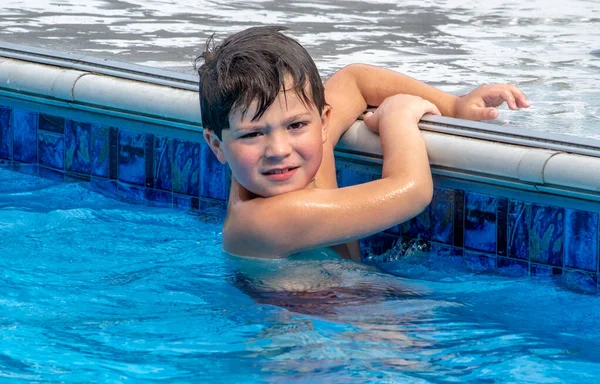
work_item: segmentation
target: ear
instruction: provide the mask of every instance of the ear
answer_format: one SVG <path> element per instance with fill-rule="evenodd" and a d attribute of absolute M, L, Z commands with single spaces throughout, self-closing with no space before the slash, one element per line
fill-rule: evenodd
<path fill-rule="evenodd" d="M 322 143 L 326 142 L 328 138 L 328 128 L 329 120 L 331 112 L 331 108 L 329 105 L 325 105 L 323 109 L 323 111 L 321 115 L 322 135 Z"/>
<path fill-rule="evenodd" d="M 226 164 L 226 160 L 223 151 L 222 146 L 222 142 L 217 136 L 213 130 L 207 129 L 203 129 L 203 136 L 205 140 L 217 158 L 222 164 Z"/>

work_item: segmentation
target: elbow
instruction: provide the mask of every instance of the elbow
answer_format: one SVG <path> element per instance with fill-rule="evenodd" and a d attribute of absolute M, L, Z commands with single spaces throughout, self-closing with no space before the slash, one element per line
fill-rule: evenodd
<path fill-rule="evenodd" d="M 429 176 L 415 182 L 415 199 L 413 200 L 415 203 L 415 215 L 417 215 L 426 209 L 431 202 L 433 197 L 433 192 L 434 190 L 432 178 Z"/>

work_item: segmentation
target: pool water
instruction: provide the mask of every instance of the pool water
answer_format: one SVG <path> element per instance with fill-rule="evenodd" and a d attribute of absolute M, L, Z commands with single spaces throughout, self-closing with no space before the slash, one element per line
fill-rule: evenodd
<path fill-rule="evenodd" d="M 402 72 L 452 93 L 463 94 L 480 85 L 498 82 L 516 84 L 524 90 L 533 106 L 526 110 L 511 112 L 503 106 L 497 124 L 525 129 L 600 139 L 600 7 L 597 0 L 550 0 L 507 0 L 485 1 L 459 0 L 345 0 L 246 1 L 216 0 L 3 0 L 0 6 L 0 40 L 155 67 L 193 74 L 192 63 L 211 33 L 223 37 L 251 26 L 268 24 L 285 25 L 291 29 L 287 32 L 306 46 L 324 77 L 347 64 L 358 62 L 379 65 Z"/>
<path fill-rule="evenodd" d="M 349 383 L 378 382 L 428 383 L 588 383 L 600 376 L 600 297 L 575 294 L 547 281 L 474 274 L 455 268 L 447 269 L 443 262 L 426 266 L 417 262 L 419 255 L 409 255 L 381 268 L 402 276 L 384 273 L 374 267 L 326 257 L 256 260 L 228 256 L 221 251 L 221 212 L 193 214 L 175 210 L 125 204 L 100 195 L 87 183 L 59 183 L 0 168 L 0 378 L 20 382 L 245 382 L 310 382 Z"/>

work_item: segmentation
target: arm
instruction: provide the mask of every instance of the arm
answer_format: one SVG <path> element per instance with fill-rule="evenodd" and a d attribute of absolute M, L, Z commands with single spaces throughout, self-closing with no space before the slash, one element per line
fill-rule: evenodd
<path fill-rule="evenodd" d="M 224 248 L 227 252 L 258 257 L 283 257 L 303 250 L 343 243 L 370 235 L 409 219 L 419 213 L 429 204 L 433 190 L 430 170 L 424 142 L 416 125 L 424 113 L 440 114 L 433 104 L 415 97 L 404 95 L 397 95 L 386 100 L 368 120 L 369 127 L 378 129 L 384 143 L 383 148 L 384 161 L 382 179 L 350 187 L 338 189 L 305 189 L 268 198 L 258 198 L 237 202 L 229 207 L 230 212 L 223 233 Z"/>
<path fill-rule="evenodd" d="M 379 106 L 387 97 L 397 94 L 408 94 L 418 96 L 436 105 L 442 115 L 472 120 L 487 120 L 497 118 L 498 114 L 496 107 L 506 101 L 510 109 L 526 108 L 530 105 L 522 91 L 512 85 L 498 84 L 483 86 L 464 96 L 459 97 L 449 94 L 403 74 L 383 68 L 364 64 L 352 64 L 335 73 L 325 84 L 325 94 L 327 102 L 332 108 L 329 130 L 329 137 L 334 147 L 346 130 L 365 110 L 369 106 Z"/>

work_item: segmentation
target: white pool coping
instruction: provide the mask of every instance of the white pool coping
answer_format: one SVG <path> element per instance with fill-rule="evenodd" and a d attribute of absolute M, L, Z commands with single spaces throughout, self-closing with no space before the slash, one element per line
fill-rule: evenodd
<path fill-rule="evenodd" d="M 600 202 L 600 141 L 530 131 L 443 117 L 428 117 L 420 122 L 433 173 L 442 176 Z M 55 58 L 35 59 L 30 60 L 21 53 L 15 58 L 14 50 L 5 56 L 0 49 L 0 96 L 54 105 L 73 109 L 123 117 L 134 120 L 148 121 L 168 127 L 173 131 L 183 131 L 186 137 L 197 135 L 199 141 L 202 130 L 197 91 L 191 89 L 190 79 L 176 73 L 170 80 L 167 71 L 146 69 L 145 74 L 136 73 L 136 67 L 123 63 L 123 70 L 119 72 L 119 63 L 112 62 L 108 65 L 87 61 L 82 58 L 70 58 L 58 52 Z M 357 121 L 341 141 L 336 150 L 339 157 L 365 163 L 382 164 L 381 147 L 377 135 L 371 135 L 370 139 L 358 141 L 356 133 L 361 128 L 362 121 Z"/>

